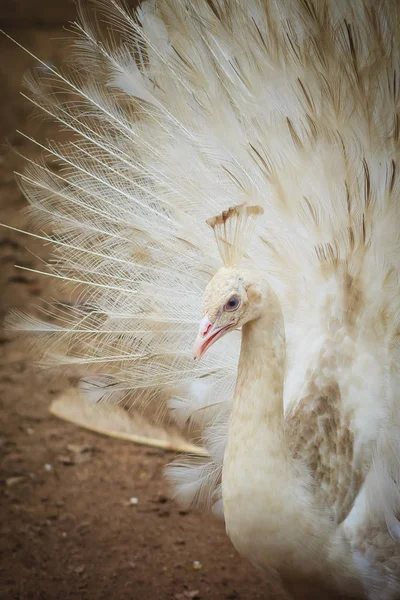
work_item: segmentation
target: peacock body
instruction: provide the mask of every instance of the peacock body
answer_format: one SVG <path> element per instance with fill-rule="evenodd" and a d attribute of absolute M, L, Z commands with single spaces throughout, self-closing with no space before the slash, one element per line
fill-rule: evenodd
<path fill-rule="evenodd" d="M 228 533 L 237 549 L 259 566 L 277 572 L 294 594 L 314 587 L 334 596 L 338 591 L 376 600 L 399 598 L 400 420 L 400 304 L 399 295 L 400 251 L 400 6 L 396 0 L 189 0 L 146 0 L 135 14 L 111 0 L 98 5 L 107 15 L 113 32 L 105 38 L 82 10 L 71 77 L 44 63 L 39 80 L 29 80 L 32 102 L 72 133 L 70 143 L 43 147 L 58 168 L 50 168 L 48 160 L 31 164 L 20 178 L 38 230 L 53 232 L 40 235 L 54 245 L 54 261 L 47 266 L 53 277 L 75 283 L 79 296 L 73 307 L 57 306 L 54 324 L 19 315 L 11 325 L 35 334 L 48 364 L 74 365 L 85 374 L 82 386 L 90 400 L 122 401 L 130 397 L 145 402 L 165 397 L 177 421 L 200 427 L 211 457 L 178 461 L 167 472 L 183 505 L 210 508 L 225 518 Z M 192 344 L 199 334 L 196 353 L 218 319 L 222 319 L 233 289 L 246 315 L 230 321 L 229 332 L 198 361 L 193 361 Z"/>

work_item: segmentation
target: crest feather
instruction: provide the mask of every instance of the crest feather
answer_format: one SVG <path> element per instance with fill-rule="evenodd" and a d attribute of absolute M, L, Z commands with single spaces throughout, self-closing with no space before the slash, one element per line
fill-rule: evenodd
<path fill-rule="evenodd" d="M 242 204 L 230 208 L 218 215 L 207 220 L 206 222 L 213 230 L 220 254 L 225 267 L 236 267 L 240 265 L 254 231 L 257 217 L 263 214 L 264 211 L 262 207 L 258 205 L 250 206 Z"/>

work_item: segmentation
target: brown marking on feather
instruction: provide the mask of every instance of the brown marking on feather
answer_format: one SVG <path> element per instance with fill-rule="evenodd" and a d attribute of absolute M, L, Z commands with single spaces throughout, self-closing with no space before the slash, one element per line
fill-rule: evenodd
<path fill-rule="evenodd" d="M 228 168 L 223 165 L 220 167 L 227 173 L 230 178 L 238 187 L 244 191 L 243 185 L 241 183 Z"/>
<path fill-rule="evenodd" d="M 279 256 L 279 254 L 276 249 L 271 243 L 264 235 L 260 235 L 260 240 L 273 252 L 277 259 Z"/>
<path fill-rule="evenodd" d="M 348 333 L 351 334 L 356 326 L 357 319 L 363 310 L 365 299 L 359 280 L 348 273 L 347 268 L 337 261 L 334 264 L 335 269 L 328 268 L 322 263 L 320 268 L 324 268 L 323 273 L 326 277 L 335 277 L 338 283 L 339 291 L 339 295 L 326 295 L 325 302 L 322 308 L 326 317 L 326 321 L 329 325 L 329 330 L 330 334 L 334 334 L 338 328 L 342 328 L 345 324 Z"/>
<path fill-rule="evenodd" d="M 261 31 L 254 18 L 253 16 L 251 19 L 255 27 L 262 44 L 263 48 L 267 51 L 268 54 L 268 47 L 266 43 L 263 35 Z"/>
<path fill-rule="evenodd" d="M 301 0 L 301 2 L 305 10 L 311 18 L 313 21 L 317 21 L 317 12 L 314 3 L 310 0 Z"/>
<path fill-rule="evenodd" d="M 285 209 L 287 208 L 287 204 L 285 192 L 280 179 L 278 176 L 274 176 L 272 180 L 272 183 L 274 187 L 276 194 L 277 197 L 280 201 Z"/>
<path fill-rule="evenodd" d="M 297 80 L 302 91 L 307 104 L 308 108 L 311 112 L 315 112 L 315 107 L 311 97 L 303 83 L 299 77 Z"/>
<path fill-rule="evenodd" d="M 284 32 L 287 41 L 288 41 L 289 45 L 293 52 L 297 60 L 301 60 L 300 48 L 299 45 L 297 37 L 289 20 L 285 22 L 286 28 Z"/>
<path fill-rule="evenodd" d="M 392 194 L 395 182 L 396 176 L 396 164 L 394 160 L 392 158 L 391 165 L 391 174 L 389 186 L 389 193 Z"/>
<path fill-rule="evenodd" d="M 316 211 L 314 209 L 312 205 L 306 196 L 302 196 L 302 198 L 305 202 L 310 214 L 312 219 L 316 226 L 320 225 L 319 224 Z"/>
<path fill-rule="evenodd" d="M 350 193 L 347 180 L 346 182 L 345 180 L 346 199 L 347 206 L 347 210 L 349 215 L 351 214 L 351 206 Z"/>
<path fill-rule="evenodd" d="M 207 0 L 207 3 L 213 13 L 216 18 L 220 21 L 222 20 L 222 15 L 220 11 L 220 7 L 219 7 L 217 2 L 214 2 L 214 0 Z"/>
<path fill-rule="evenodd" d="M 311 135 L 314 139 L 317 139 L 318 135 L 318 132 L 317 127 L 314 121 L 311 117 L 311 116 L 307 114 L 306 117 L 307 122 L 309 126 Z"/>
<path fill-rule="evenodd" d="M 394 138 L 397 143 L 399 140 L 400 125 L 399 121 L 399 117 L 398 113 L 395 113 L 394 120 Z"/>
<path fill-rule="evenodd" d="M 349 240 L 350 250 L 353 250 L 355 245 L 354 232 L 352 226 L 349 226 L 348 229 L 349 236 Z"/>
<path fill-rule="evenodd" d="M 364 193 L 364 197 L 365 205 L 367 208 L 370 204 L 371 196 L 371 181 L 369 168 L 366 159 L 364 158 L 362 162 L 363 163 L 364 177 L 365 182 Z"/>
<path fill-rule="evenodd" d="M 264 212 L 261 206 L 256 205 L 252 206 L 242 205 L 238 205 L 229 208 L 218 215 L 210 218 L 206 220 L 206 223 L 212 228 L 225 223 L 231 218 L 235 216 L 240 216 L 244 210 L 248 216 L 259 216 Z"/>
<path fill-rule="evenodd" d="M 248 90 L 251 90 L 251 85 L 248 79 L 243 71 L 237 58 L 238 57 L 234 57 L 233 59 L 228 61 L 230 65 L 231 66 L 238 77 Z"/>
<path fill-rule="evenodd" d="M 352 62 L 353 67 L 356 78 L 358 84 L 360 84 L 360 77 L 357 57 L 355 43 L 351 25 L 346 20 L 344 21 L 348 38 L 349 45 Z"/>
<path fill-rule="evenodd" d="M 362 238 L 363 244 L 365 247 L 366 241 L 366 230 L 365 219 L 365 215 L 363 212 L 362 219 Z"/>
<path fill-rule="evenodd" d="M 360 467 L 354 464 L 354 435 L 351 430 L 349 416 L 344 415 L 342 409 L 340 388 L 336 382 L 327 385 L 323 389 L 319 389 L 315 383 L 311 380 L 308 393 L 297 406 L 294 412 L 288 415 L 286 419 L 286 433 L 288 437 L 290 449 L 293 458 L 300 460 L 307 465 L 315 483 L 314 492 L 316 502 L 319 506 L 329 508 L 335 521 L 338 525 L 343 521 L 351 510 L 364 479 L 364 475 Z M 321 360 L 320 368 L 324 367 Z"/>
<path fill-rule="evenodd" d="M 371 514 L 363 524 L 363 527 L 355 531 L 353 542 L 354 548 L 362 554 L 367 555 L 372 549 L 375 562 L 382 565 L 386 573 L 391 570 L 393 575 L 399 572 L 400 560 L 398 546 L 398 541 L 391 538 L 382 528 L 381 522 L 377 524 L 373 514 Z"/>
<path fill-rule="evenodd" d="M 336 244 L 332 245 L 332 243 L 326 243 L 324 244 L 320 244 L 315 246 L 315 251 L 318 258 L 321 264 L 321 267 L 329 265 L 330 266 L 336 268 L 338 264 L 338 250 Z"/>
<path fill-rule="evenodd" d="M 191 70 L 193 71 L 193 66 L 177 49 L 173 44 L 171 47 L 177 56 L 182 62 L 183 64 Z"/>
<path fill-rule="evenodd" d="M 255 147 L 255 146 L 250 143 L 249 144 L 249 145 L 252 150 L 256 155 L 262 164 L 264 168 L 264 172 L 268 180 L 269 179 L 270 181 L 272 174 L 272 170 L 271 168 L 261 154 Z"/>
<path fill-rule="evenodd" d="M 331 334 L 335 334 L 335 327 L 340 328 L 346 326 L 348 333 L 352 332 L 357 323 L 357 319 L 362 312 L 364 306 L 365 298 L 358 278 L 350 275 L 347 271 L 347 269 L 342 267 L 337 260 L 334 265 L 340 292 L 339 297 L 330 295 L 326 297 L 323 309 L 326 315 L 327 322 L 330 326 L 329 330 Z M 332 276 L 333 270 L 331 269 L 323 273 L 327 276 Z M 340 305 L 340 314 L 338 318 L 337 312 Z"/>
<path fill-rule="evenodd" d="M 294 127 L 290 119 L 287 116 L 286 120 L 289 130 L 291 136 L 293 141 L 297 148 L 298 149 L 302 149 L 303 146 L 301 140 Z"/>
<path fill-rule="evenodd" d="M 331 265 L 337 266 L 338 258 L 338 251 L 336 243 L 332 244 L 327 244 L 327 248 L 330 262 L 333 264 Z"/>
<path fill-rule="evenodd" d="M 355 326 L 357 318 L 361 312 L 364 305 L 364 296 L 361 288 L 357 280 L 347 273 L 346 272 L 344 282 L 344 312 L 347 324 L 351 328 Z"/>

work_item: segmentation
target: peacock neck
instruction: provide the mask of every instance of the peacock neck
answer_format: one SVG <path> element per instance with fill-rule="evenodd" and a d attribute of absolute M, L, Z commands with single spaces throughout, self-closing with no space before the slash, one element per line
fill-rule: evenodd
<path fill-rule="evenodd" d="M 249 422 L 253 422 L 256 427 L 261 422 L 268 425 L 275 433 L 281 433 L 283 428 L 283 388 L 285 361 L 285 338 L 283 317 L 278 300 L 270 290 L 264 301 L 263 309 L 260 317 L 245 324 L 242 329 L 242 341 L 233 409 L 236 417 Z"/>
<path fill-rule="evenodd" d="M 237 378 L 229 424 L 228 437 L 223 468 L 223 499 L 225 516 L 233 506 L 234 512 L 240 502 L 246 503 L 246 499 L 259 497 L 261 506 L 273 503 L 279 496 L 279 488 L 287 489 L 291 466 L 287 453 L 284 432 L 283 392 L 285 360 L 285 339 L 283 315 L 277 298 L 273 292 L 266 288 L 263 305 L 259 317 L 245 324 L 242 328 L 242 339 Z M 240 474 L 246 473 L 245 481 L 239 482 Z"/>

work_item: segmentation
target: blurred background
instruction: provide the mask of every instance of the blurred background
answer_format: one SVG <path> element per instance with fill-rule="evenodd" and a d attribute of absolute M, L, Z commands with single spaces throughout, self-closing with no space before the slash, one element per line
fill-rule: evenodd
<path fill-rule="evenodd" d="M 56 418 L 49 413 L 50 402 L 76 383 L 73 377 L 60 377 L 32 368 L 30 356 L 4 330 L 0 336 L 0 444 L 1 472 L 0 599 L 102 599 L 181 600 L 198 598 L 203 600 L 274 598 L 278 597 L 261 579 L 253 568 L 239 558 L 225 535 L 223 525 L 211 517 L 183 511 L 170 499 L 162 475 L 164 466 L 174 458 L 172 453 L 97 435 Z M 17 153 L 32 157 L 40 151 L 17 130 L 44 143 L 48 139 L 59 139 L 62 135 L 53 124 L 34 114 L 32 107 L 21 95 L 24 77 L 35 65 L 33 58 L 0 34 L 0 222 L 19 228 L 28 227 L 28 220 L 23 211 L 26 204 L 18 188 L 14 173 L 23 170 L 24 159 Z M 75 18 L 76 6 L 69 0 L 3 0 L 0 4 L 0 28 L 48 64 L 60 65 L 68 56 L 68 31 L 63 27 Z M 16 264 L 32 269 L 41 269 L 49 249 L 35 240 L 15 231 L 0 228 L 0 307 L 2 320 L 11 309 L 27 308 L 31 311 L 55 294 L 49 278 L 15 268 Z"/>

